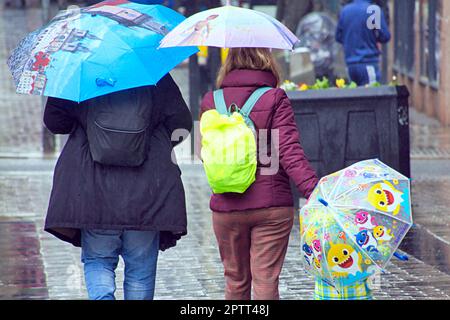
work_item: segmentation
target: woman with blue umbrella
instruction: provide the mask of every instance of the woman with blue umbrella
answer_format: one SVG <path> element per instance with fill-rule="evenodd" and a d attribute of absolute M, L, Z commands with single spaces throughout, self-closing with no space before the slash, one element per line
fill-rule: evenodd
<path fill-rule="evenodd" d="M 192 118 L 177 86 L 168 72 L 179 63 L 198 50 L 194 48 L 157 50 L 160 41 L 165 33 L 183 20 L 182 16 L 165 7 L 133 3 L 123 0 L 104 1 L 76 12 L 63 12 L 47 26 L 28 36 L 10 58 L 9 63 L 19 92 L 50 96 L 45 107 L 44 122 L 49 130 L 56 134 L 71 134 L 55 167 L 54 180 L 44 229 L 59 238 L 81 248 L 87 290 L 90 299 L 115 299 L 115 271 L 121 255 L 125 264 L 124 299 L 141 300 L 153 300 L 158 253 L 176 245 L 177 241 L 187 233 L 185 196 L 179 168 L 172 160 L 172 149 L 179 141 L 172 142 L 171 137 L 178 128 L 186 134 L 192 129 Z"/>

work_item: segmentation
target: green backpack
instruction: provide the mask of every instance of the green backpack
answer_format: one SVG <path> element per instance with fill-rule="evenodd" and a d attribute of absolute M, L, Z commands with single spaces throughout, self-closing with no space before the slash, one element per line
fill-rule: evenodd
<path fill-rule="evenodd" d="M 249 116 L 252 110 L 261 97 L 272 88 L 268 87 L 263 87 L 255 91 L 241 109 L 234 104 L 228 107 L 225 102 L 223 90 L 218 90 L 214 92 L 214 101 L 216 109 L 210 110 L 203 114 L 200 123 L 200 130 L 202 137 L 202 146 L 201 155 L 207 178 L 212 189 L 215 194 L 232 193 L 237 193 L 242 194 L 252 185 L 256 178 L 257 162 L 257 147 L 255 127 Z"/>

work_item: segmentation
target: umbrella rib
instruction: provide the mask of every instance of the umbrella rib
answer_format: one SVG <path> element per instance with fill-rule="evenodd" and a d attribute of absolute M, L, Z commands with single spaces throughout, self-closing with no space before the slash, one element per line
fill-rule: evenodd
<path fill-rule="evenodd" d="M 406 236 L 409 231 L 411 228 L 410 224 L 408 227 L 408 230 L 406 231 L 398 242 L 397 247 L 396 245 L 395 250 L 392 250 L 391 255 L 390 253 L 389 259 L 386 260 L 383 265 L 383 270 L 385 267 L 389 262 L 392 258 L 399 247 L 401 243 Z M 391 248 L 392 248 L 394 249 L 395 248 L 391 246 Z"/>
<path fill-rule="evenodd" d="M 301 237 L 301 241 L 303 238 L 303 241 L 306 237 L 307 232 L 311 229 L 309 228 L 313 228 L 311 227 L 313 226 L 309 225 L 304 229 L 303 235 Z M 306 244 L 306 241 L 305 242 Z"/>
<path fill-rule="evenodd" d="M 369 208 L 362 206 L 356 209 L 361 210 L 365 210 L 373 212 L 387 217 L 392 219 L 403 223 L 409 225 L 413 224 L 412 223 L 399 218 L 389 214 L 385 212 L 380 211 L 374 208 Z M 348 206 L 342 205 L 334 204 L 332 205 L 336 208 L 355 208 L 354 206 L 350 206 L 349 204 Z"/>
<path fill-rule="evenodd" d="M 308 232 L 312 227 L 312 226 L 310 223 L 309 225 L 305 227 L 303 234 L 300 239 L 300 243 L 306 243 L 307 245 L 306 236 Z M 301 250 L 304 248 L 300 248 Z"/>
<path fill-rule="evenodd" d="M 322 258 L 325 263 L 327 271 L 328 274 L 336 286 L 336 283 L 333 276 L 332 275 L 328 265 L 326 261 L 325 246 L 324 247 L 325 242 L 324 233 L 324 222 L 322 222 L 322 250 L 323 256 Z M 307 244 L 306 239 L 307 232 L 312 228 L 312 225 L 308 225 L 301 236 L 300 240 L 300 244 L 304 243 Z M 314 267 L 314 259 L 312 262 L 312 269 L 315 270 Z M 313 276 L 315 276 L 313 272 L 308 272 Z M 299 249 L 302 250 L 302 248 Z"/>
<path fill-rule="evenodd" d="M 83 69 L 84 63 L 82 63 L 80 64 L 79 73 L 78 90 L 78 101 L 77 101 L 79 104 L 82 98 L 81 95 L 81 84 L 83 72 Z"/>
<path fill-rule="evenodd" d="M 361 248 L 357 242 L 353 239 L 353 235 L 350 235 L 348 231 L 344 227 L 341 222 L 335 209 L 333 208 L 330 209 L 334 211 L 333 217 L 338 224 L 341 229 L 347 234 L 354 244 L 356 244 L 356 248 L 357 248 L 361 249 L 358 251 L 363 252 L 364 256 L 365 255 L 371 260 L 374 265 L 381 269 L 384 269 L 379 266 L 378 265 L 363 248 Z"/>
<path fill-rule="evenodd" d="M 321 183 L 319 185 L 319 188 L 322 194 L 325 199 L 325 200 L 329 201 L 331 198 L 329 197 L 333 194 L 330 192 L 331 193 L 327 195 L 323 188 L 323 185 L 325 184 Z"/>
<path fill-rule="evenodd" d="M 283 39 L 291 48 L 292 51 L 292 47 L 296 44 L 295 43 L 293 44 L 292 42 L 284 32 L 279 32 L 279 33 L 283 38 Z M 280 27 L 273 21 L 272 21 L 270 16 L 267 18 L 266 18 L 278 31 Z M 259 12 L 257 13 L 264 17 L 266 15 L 264 14 Z"/>
<path fill-rule="evenodd" d="M 138 58 L 139 62 L 141 63 L 146 72 L 149 76 L 149 80 L 152 76 L 152 72 L 148 69 L 148 67 L 145 62 L 142 58 L 138 53 L 136 50 L 133 50 L 134 55 Z"/>
<path fill-rule="evenodd" d="M 352 188 L 341 194 L 336 198 L 335 197 L 333 205 L 336 207 L 349 207 L 354 208 L 354 206 L 350 206 L 340 205 L 336 203 L 339 199 L 348 194 L 357 190 L 358 190 L 359 186 L 359 185 Z M 385 216 L 390 217 L 398 221 L 402 222 L 406 224 L 410 224 L 412 223 L 404 220 L 380 211 L 375 208 L 370 208 L 362 207 L 362 209 L 376 212 Z M 379 178 L 368 181 L 367 184 L 368 184 L 376 182 L 380 180 Z M 408 182 L 409 184 L 409 179 Z"/>
<path fill-rule="evenodd" d="M 328 274 L 332 280 L 334 284 L 335 286 L 336 284 L 336 282 L 334 277 L 329 267 L 327 259 L 327 255 L 325 253 L 325 220 L 322 220 L 322 251 L 324 255 L 323 259 L 326 266 L 326 267 Z"/>
<path fill-rule="evenodd" d="M 333 199 L 336 200 L 337 200 L 342 197 L 354 190 L 359 188 L 360 185 L 362 185 L 362 184 L 358 184 L 350 189 L 338 195 Z M 387 181 L 391 179 L 381 178 L 377 177 L 377 178 L 368 179 L 364 184 L 369 184 L 377 182 Z M 406 178 L 405 180 L 409 181 L 410 180 Z M 340 181 L 339 179 L 338 184 Z"/>
<path fill-rule="evenodd" d="M 226 12 L 225 19 L 224 19 L 225 21 L 225 25 L 228 19 L 229 14 L 231 9 L 230 8 L 232 7 L 229 7 Z M 224 43 L 223 41 L 225 48 L 227 48 L 227 32 L 224 32 Z M 226 31 L 226 26 L 225 29 Z"/>
<path fill-rule="evenodd" d="M 353 187 L 342 193 L 338 195 L 336 195 L 335 199 L 334 197 L 334 201 L 336 201 L 348 194 L 356 190 L 358 190 L 359 186 L 360 185 L 357 185 Z M 368 182 L 366 183 L 368 184 L 374 182 L 372 181 Z"/>
<path fill-rule="evenodd" d="M 335 185 L 331 191 L 329 195 L 330 195 L 330 199 L 331 197 L 334 201 L 335 199 L 335 197 L 332 197 L 337 189 L 338 185 L 339 187 L 341 183 L 342 178 L 343 180 L 344 173 L 342 172 L 339 177 L 338 180 Z"/>

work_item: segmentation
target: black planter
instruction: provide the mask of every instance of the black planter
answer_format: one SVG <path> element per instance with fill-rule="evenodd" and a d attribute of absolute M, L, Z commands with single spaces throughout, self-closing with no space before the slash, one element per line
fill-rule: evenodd
<path fill-rule="evenodd" d="M 308 158 L 320 177 L 330 174 L 362 160 L 377 158 L 406 176 L 410 178 L 410 148 L 409 125 L 409 90 L 404 86 L 385 86 L 376 88 L 338 89 L 299 91 L 287 92 L 294 109 L 297 125 L 300 131 L 302 145 Z"/>

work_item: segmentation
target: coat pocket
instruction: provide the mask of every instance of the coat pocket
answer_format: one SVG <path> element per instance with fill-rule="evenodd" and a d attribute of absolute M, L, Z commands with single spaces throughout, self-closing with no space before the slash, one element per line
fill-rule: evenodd
<path fill-rule="evenodd" d="M 114 115 L 106 113 L 101 113 L 90 123 L 88 123 L 88 137 L 91 154 L 95 162 L 105 165 L 132 167 L 141 166 L 146 159 L 148 152 L 148 125 L 144 118 L 137 118 L 128 124 L 120 122 Z"/>

